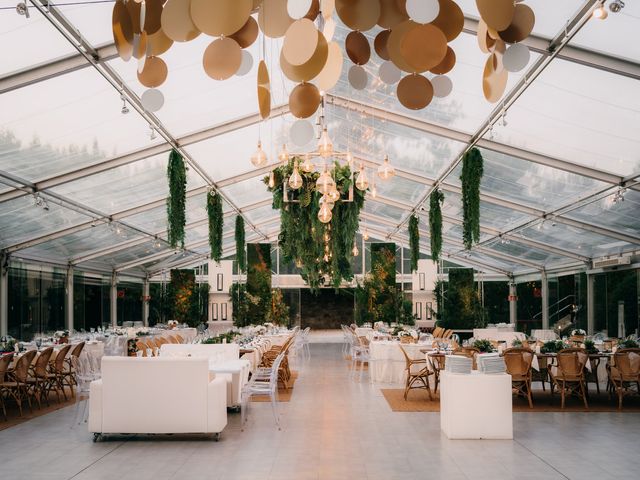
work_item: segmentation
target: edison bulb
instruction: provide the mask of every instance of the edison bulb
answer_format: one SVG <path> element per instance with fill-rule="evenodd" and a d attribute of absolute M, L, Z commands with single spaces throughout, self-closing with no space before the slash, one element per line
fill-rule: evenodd
<path fill-rule="evenodd" d="M 329 191 L 327 195 L 331 200 L 332 202 L 336 202 L 339 198 L 340 200 L 340 192 L 339 192 L 334 184 L 333 188 Z"/>
<path fill-rule="evenodd" d="M 369 185 L 369 181 L 365 170 L 363 166 L 361 166 L 357 178 L 356 182 L 356 186 L 359 190 L 363 191 L 367 189 Z"/>
<path fill-rule="evenodd" d="M 335 183 L 333 179 L 327 170 L 327 167 L 325 166 L 324 170 L 317 180 L 316 184 L 316 188 L 322 195 L 327 194 L 335 187 Z"/>
<path fill-rule="evenodd" d="M 355 257 L 359 255 L 359 250 L 356 245 L 355 242 L 352 251 L 352 255 Z"/>
<path fill-rule="evenodd" d="M 299 189 L 303 184 L 303 180 L 300 174 L 298 169 L 298 165 L 297 160 L 295 163 L 293 172 L 289 179 L 289 187 L 295 190 Z"/>
<path fill-rule="evenodd" d="M 251 161 L 255 168 L 259 168 L 264 166 L 267 164 L 268 160 L 267 156 L 262 147 L 261 141 L 258 141 L 257 148 L 256 152 L 251 156 Z"/>
<path fill-rule="evenodd" d="M 286 164 L 289 160 L 290 156 L 286 146 L 286 144 L 283 144 L 282 151 L 279 153 L 278 157 L 279 161 Z"/>
<path fill-rule="evenodd" d="M 371 187 L 370 193 L 372 198 L 374 198 L 374 200 L 377 196 L 377 187 L 374 182 L 374 184 Z"/>
<path fill-rule="evenodd" d="M 326 204 L 330 210 L 333 210 L 335 204 L 327 194 L 325 194 L 320 198 L 319 203 L 321 207 Z"/>
<path fill-rule="evenodd" d="M 353 164 L 353 156 L 349 150 L 348 150 L 346 155 L 346 159 L 349 166 L 351 168 Z"/>
<path fill-rule="evenodd" d="M 273 170 L 271 170 L 269 175 L 269 179 L 268 184 L 269 188 L 273 189 L 275 186 L 275 178 Z"/>
<path fill-rule="evenodd" d="M 310 156 L 309 154 L 305 154 L 304 159 L 304 161 L 300 167 L 306 173 L 310 173 L 314 171 L 315 167 L 311 160 Z"/>
<path fill-rule="evenodd" d="M 377 172 L 379 177 L 383 180 L 387 180 L 391 178 L 395 175 L 395 170 L 393 166 L 389 162 L 388 155 L 385 155 L 383 164 L 379 166 Z"/>
<path fill-rule="evenodd" d="M 324 127 L 320 138 L 318 144 L 318 150 L 320 154 L 323 158 L 329 158 L 333 153 L 333 144 L 328 134 L 326 126 Z"/>
<path fill-rule="evenodd" d="M 320 222 L 325 223 L 325 224 L 330 222 L 332 218 L 332 214 L 331 210 L 326 203 L 321 206 L 321 207 L 318 213 L 318 218 Z"/>
<path fill-rule="evenodd" d="M 367 230 L 365 229 L 362 236 L 365 241 L 369 240 L 369 235 Z"/>

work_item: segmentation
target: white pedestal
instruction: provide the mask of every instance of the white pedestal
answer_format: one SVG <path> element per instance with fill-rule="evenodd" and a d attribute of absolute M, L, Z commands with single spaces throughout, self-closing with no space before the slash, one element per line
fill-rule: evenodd
<path fill-rule="evenodd" d="M 474 373 L 467 375 L 450 373 L 443 370 L 440 375 L 440 405 L 441 429 L 449 439 L 513 439 L 512 398 L 511 376 L 507 374 L 486 374 Z"/>

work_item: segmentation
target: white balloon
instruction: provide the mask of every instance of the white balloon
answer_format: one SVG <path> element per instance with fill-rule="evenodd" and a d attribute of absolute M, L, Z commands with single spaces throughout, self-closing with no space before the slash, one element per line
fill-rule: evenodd
<path fill-rule="evenodd" d="M 380 66 L 379 70 L 379 74 L 380 80 L 384 83 L 389 85 L 393 85 L 397 83 L 400 79 L 402 75 L 400 70 L 393 62 L 389 61 L 384 61 Z"/>
<path fill-rule="evenodd" d="M 326 20 L 323 30 L 323 34 L 328 43 L 329 42 L 333 39 L 336 27 L 336 22 L 332 19 L 334 18 L 330 18 Z"/>
<path fill-rule="evenodd" d="M 161 109 L 164 103 L 164 96 L 160 90 L 156 89 L 149 89 L 144 91 L 141 97 L 141 102 L 146 111 L 151 112 L 155 112 Z"/>
<path fill-rule="evenodd" d="M 250 72 L 253 66 L 253 58 L 250 52 L 246 50 L 242 50 L 242 57 L 240 66 L 236 74 L 238 76 L 243 76 Z"/>
<path fill-rule="evenodd" d="M 307 145 L 314 137 L 314 133 L 315 134 L 313 125 L 307 120 L 300 119 L 294 122 L 290 129 L 289 136 L 292 143 L 300 147 Z"/>
<path fill-rule="evenodd" d="M 410 18 L 414 21 L 421 24 L 426 24 L 431 22 L 437 18 L 440 8 L 439 0 L 406 0 L 406 10 Z"/>
<path fill-rule="evenodd" d="M 451 79 L 445 75 L 439 75 L 431 79 L 432 84 L 434 92 L 434 96 L 441 98 L 448 96 L 452 92 L 453 86 Z"/>
<path fill-rule="evenodd" d="M 525 44 L 517 43 L 508 47 L 502 58 L 502 62 L 505 69 L 510 72 L 517 72 L 526 67 L 530 59 L 530 53 L 529 49 Z"/>
<path fill-rule="evenodd" d="M 295 20 L 303 18 L 309 11 L 312 4 L 312 0 L 288 0 L 287 5 L 287 11 L 290 17 Z"/>
<path fill-rule="evenodd" d="M 353 65 L 348 72 L 348 76 L 349 82 L 353 88 L 357 90 L 361 90 L 365 89 L 368 83 L 368 75 L 366 71 L 362 66 L 358 65 Z"/>

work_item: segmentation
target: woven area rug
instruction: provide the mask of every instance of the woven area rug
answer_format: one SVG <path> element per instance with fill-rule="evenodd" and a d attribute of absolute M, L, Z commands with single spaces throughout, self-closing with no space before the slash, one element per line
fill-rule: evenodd
<path fill-rule="evenodd" d="M 533 409 L 530 409 L 526 400 L 521 398 L 513 398 L 513 412 L 620 412 L 617 408 L 617 397 L 611 400 L 607 394 L 590 394 L 588 399 L 589 409 L 585 409 L 581 399 L 575 398 L 567 398 L 564 411 L 560 405 L 560 396 L 556 393 L 552 398 L 548 391 L 544 392 L 535 390 L 533 394 Z M 439 395 L 433 395 L 433 400 L 430 401 L 426 390 L 411 390 L 406 401 L 404 399 L 404 389 L 381 389 L 383 395 L 393 412 L 440 412 Z M 622 413 L 640 413 L 640 396 L 632 396 L 624 398 Z"/>
<path fill-rule="evenodd" d="M 33 399 L 33 412 L 29 411 L 28 405 L 23 405 L 23 415 L 19 417 L 19 411 L 15 402 L 11 399 L 5 399 L 5 403 L 7 411 L 7 420 L 5 421 L 0 408 L 0 431 L 20 424 L 32 419 L 75 404 L 77 399 L 71 398 L 69 389 L 67 387 L 66 391 L 68 399 L 66 403 L 62 398 L 59 404 L 55 393 L 51 393 L 49 399 L 50 407 L 43 401 L 42 408 L 38 408 L 36 403 Z"/>

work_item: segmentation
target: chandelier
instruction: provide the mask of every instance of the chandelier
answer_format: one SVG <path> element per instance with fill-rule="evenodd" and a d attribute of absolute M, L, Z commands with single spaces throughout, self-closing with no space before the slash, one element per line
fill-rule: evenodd
<path fill-rule="evenodd" d="M 301 190 L 304 182 L 301 171 L 307 174 L 319 171 L 319 175 L 315 181 L 315 191 L 320 192 L 318 218 L 324 224 L 331 222 L 333 208 L 338 200 L 345 203 L 352 202 L 354 197 L 353 192 L 354 187 L 361 191 L 367 191 L 372 186 L 369 192 L 375 199 L 376 193 L 375 184 L 371 184 L 364 165 L 362 161 L 355 172 L 354 165 L 354 158 L 350 151 L 340 151 L 335 149 L 324 120 L 324 108 L 322 105 L 319 120 L 319 139 L 315 150 L 304 152 L 290 152 L 284 143 L 277 157 L 279 162 L 273 166 L 287 165 L 293 161 L 293 171 L 283 179 L 283 201 L 288 204 L 301 202 L 289 193 Z M 335 168 L 349 166 L 350 177 L 349 186 L 346 192 L 340 193 L 335 177 Z M 383 162 L 377 169 L 377 175 L 383 181 L 389 180 L 395 176 L 395 168 L 391 165 L 388 155 L 385 155 Z M 257 149 L 251 157 L 252 164 L 257 168 L 268 166 L 268 158 L 259 139 Z M 268 187 L 273 189 L 276 183 L 273 167 L 269 174 Z"/>

